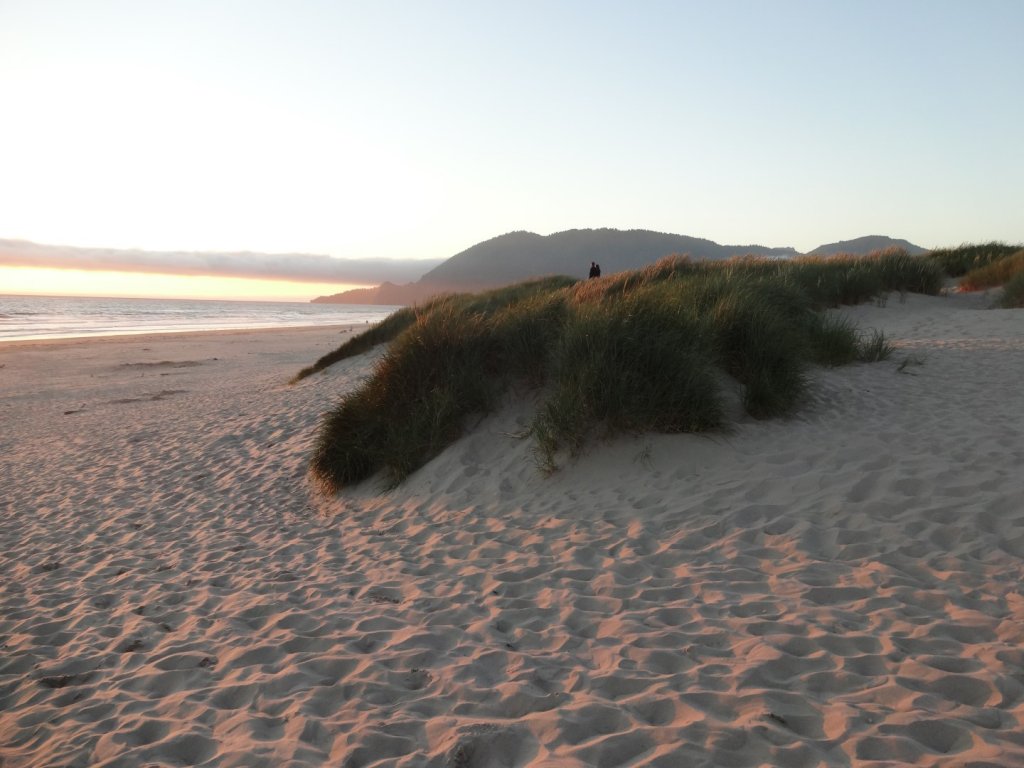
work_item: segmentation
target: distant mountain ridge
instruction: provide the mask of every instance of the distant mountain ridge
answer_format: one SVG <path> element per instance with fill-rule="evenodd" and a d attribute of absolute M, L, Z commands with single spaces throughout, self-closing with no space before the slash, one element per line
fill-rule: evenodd
<path fill-rule="evenodd" d="M 461 283 L 469 285 L 485 285 L 504 284 L 541 275 L 564 274 L 585 277 L 591 261 L 601 263 L 604 274 L 639 268 L 669 254 L 686 253 L 697 259 L 720 259 L 741 253 L 776 256 L 788 256 L 797 253 L 791 248 L 768 248 L 761 246 L 723 246 L 709 240 L 645 230 L 585 229 L 566 231 L 545 236 L 523 231 L 509 233 L 480 243 L 454 256 L 428 272 L 420 279 L 420 283 Z"/>
<path fill-rule="evenodd" d="M 850 254 L 861 255 L 891 247 L 903 248 L 911 255 L 921 255 L 929 251 L 906 240 L 877 235 L 871 235 L 858 238 L 822 245 L 809 252 L 807 255 L 826 256 L 841 254 Z"/>
<path fill-rule="evenodd" d="M 601 265 L 603 275 L 640 268 L 668 255 L 684 254 L 695 260 L 718 260 L 744 255 L 786 258 L 801 255 L 791 247 L 775 248 L 757 245 L 722 245 L 706 239 L 647 230 L 577 229 L 544 236 L 526 231 L 515 231 L 479 243 L 442 262 L 413 283 L 402 285 L 386 282 L 377 287 L 357 289 L 315 299 L 315 303 L 337 303 L 410 305 L 444 293 L 480 291 L 536 277 L 555 274 L 585 277 L 592 261 Z M 863 254 L 893 246 L 906 248 L 910 253 L 925 253 L 924 249 L 907 242 L 883 236 L 871 236 L 820 246 L 810 253 L 818 255 L 841 253 Z"/>
<path fill-rule="evenodd" d="M 600 264 L 605 275 L 642 267 L 670 254 L 686 254 L 695 259 L 720 259 L 750 254 L 783 258 L 798 255 L 794 248 L 773 248 L 756 245 L 730 246 L 699 238 L 644 230 L 577 229 L 544 236 L 526 231 L 511 232 L 479 243 L 441 263 L 414 283 L 403 285 L 385 283 L 375 288 L 357 289 L 312 300 L 319 303 L 411 304 L 441 293 L 479 291 L 545 275 L 560 274 L 585 278 L 592 260 Z"/>

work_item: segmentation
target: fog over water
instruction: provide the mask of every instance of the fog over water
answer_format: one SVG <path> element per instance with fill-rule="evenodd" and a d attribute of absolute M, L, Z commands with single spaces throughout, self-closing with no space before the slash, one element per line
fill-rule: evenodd
<path fill-rule="evenodd" d="M 139 272 L 153 274 L 199 275 L 318 282 L 322 281 L 343 283 L 376 284 L 386 281 L 401 282 L 414 280 L 443 261 L 438 259 L 333 258 L 325 255 L 296 253 L 276 254 L 245 252 L 168 252 L 133 249 L 91 248 L 43 244 L 20 240 L 0 239 L 0 266 Z"/>

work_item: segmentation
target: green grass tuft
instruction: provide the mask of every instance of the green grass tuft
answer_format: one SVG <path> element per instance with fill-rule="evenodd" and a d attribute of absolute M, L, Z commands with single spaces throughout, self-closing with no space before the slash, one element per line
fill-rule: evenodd
<path fill-rule="evenodd" d="M 815 313 L 813 323 L 810 328 L 810 343 L 809 360 L 817 365 L 833 367 L 849 364 L 859 359 L 859 344 L 855 325 L 848 318 L 835 314 Z"/>
<path fill-rule="evenodd" d="M 662 286 L 645 287 L 608 304 L 589 302 L 577 306 L 555 346 L 551 362 L 551 391 L 532 428 L 545 468 L 554 469 L 556 453 L 563 449 L 576 456 L 595 428 L 606 434 L 653 431 L 668 432 L 702 431 L 723 426 L 724 417 L 708 335 L 702 323 Z"/>
<path fill-rule="evenodd" d="M 858 341 L 857 350 L 857 360 L 864 362 L 878 362 L 888 359 L 895 351 L 895 347 L 884 335 L 881 331 L 873 329 Z"/>

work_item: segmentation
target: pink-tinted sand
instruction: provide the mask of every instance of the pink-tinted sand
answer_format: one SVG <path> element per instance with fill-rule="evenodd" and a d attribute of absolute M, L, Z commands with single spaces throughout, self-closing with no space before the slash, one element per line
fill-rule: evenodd
<path fill-rule="evenodd" d="M 346 338 L 338 329 L 199 334 L 5 345 L 0 357 L 0 764 L 14 766 L 748 766 L 1024 766 L 1024 312 L 987 310 L 983 296 L 893 297 L 887 303 L 844 310 L 864 328 L 880 328 L 899 345 L 891 361 L 814 372 L 811 402 L 794 420 L 740 423 L 728 436 L 647 436 L 601 445 L 549 478 L 537 474 L 528 443 L 514 437 L 528 420 L 530 403 L 511 402 L 397 489 L 381 496 L 372 485 L 333 497 L 320 496 L 305 470 L 320 415 L 366 376 L 377 352 L 346 361 L 291 387 L 289 377 Z"/>

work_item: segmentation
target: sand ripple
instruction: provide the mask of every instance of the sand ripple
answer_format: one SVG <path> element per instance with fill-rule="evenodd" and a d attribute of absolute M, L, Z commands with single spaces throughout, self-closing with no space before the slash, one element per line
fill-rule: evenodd
<path fill-rule="evenodd" d="M 514 402 L 394 492 L 380 497 L 367 488 L 332 500 L 314 494 L 304 464 L 319 414 L 366 373 L 365 356 L 288 389 L 286 377 L 337 341 L 328 330 L 1 349 L 4 432 L 0 438 L 2 581 L 0 585 L 0 753 L 5 765 L 134 766 L 619 766 L 1024 765 L 1024 601 L 1023 410 L 1018 381 L 1024 354 L 1024 314 L 982 311 L 956 299 L 892 298 L 887 306 L 851 309 L 861 324 L 883 327 L 901 343 L 893 362 L 817 373 L 814 403 L 795 421 L 741 424 L 728 438 L 651 437 L 608 444 L 550 479 L 537 477 L 527 445 L 507 437 L 524 425 L 528 406 Z M 898 365 L 910 353 L 926 359 L 909 374 Z M 167 360 L 204 360 L 203 366 L 166 366 Z"/>

